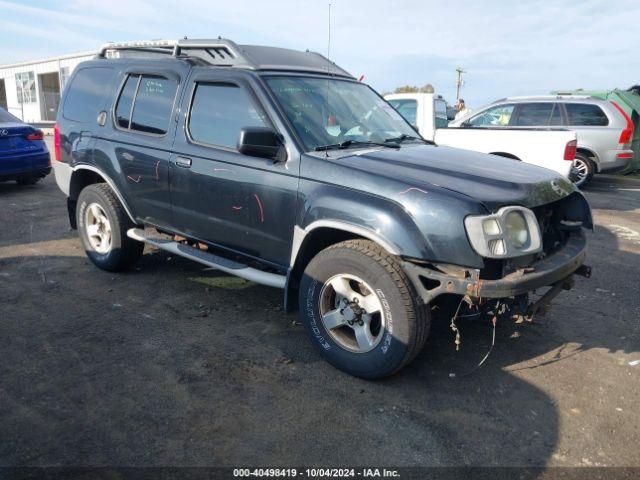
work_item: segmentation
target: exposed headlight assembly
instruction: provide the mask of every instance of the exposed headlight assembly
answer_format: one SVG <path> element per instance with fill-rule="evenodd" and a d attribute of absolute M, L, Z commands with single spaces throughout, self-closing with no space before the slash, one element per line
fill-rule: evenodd
<path fill-rule="evenodd" d="M 538 223 L 534 213 L 527 208 L 515 206 L 501 208 L 496 214 L 477 216 L 466 216 L 465 225 L 469 239 L 474 250 L 483 257 L 492 258 L 507 258 L 520 256 L 537 252 L 541 250 L 541 236 Z"/>

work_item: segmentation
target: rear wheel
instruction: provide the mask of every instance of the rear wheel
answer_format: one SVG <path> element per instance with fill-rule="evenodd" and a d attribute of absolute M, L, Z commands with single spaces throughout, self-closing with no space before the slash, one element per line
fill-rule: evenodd
<path fill-rule="evenodd" d="M 87 255 L 94 264 L 100 268 L 109 271 L 118 271 L 127 269 L 135 264 L 143 252 L 144 244 L 127 237 L 127 231 L 135 226 L 128 216 L 121 204 L 108 185 L 103 183 L 89 185 L 82 190 L 79 196 L 76 209 L 76 219 L 80 237 L 82 241 Z"/>
<path fill-rule="evenodd" d="M 424 344 L 430 324 L 429 310 L 419 302 L 413 286 L 400 267 L 395 258 L 369 240 L 350 240 L 329 247 L 314 257 L 306 268 L 301 281 L 299 301 L 302 319 L 314 343 L 328 362 L 346 372 L 362 378 L 373 379 L 387 376 L 396 372 L 413 360 Z"/>
<path fill-rule="evenodd" d="M 595 172 L 595 163 L 588 157 L 581 153 L 576 153 L 570 175 L 570 180 L 579 188 L 586 186 L 591 180 Z"/>

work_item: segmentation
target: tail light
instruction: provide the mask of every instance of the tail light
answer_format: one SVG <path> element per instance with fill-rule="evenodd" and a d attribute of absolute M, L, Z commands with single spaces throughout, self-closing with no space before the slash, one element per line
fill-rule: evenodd
<path fill-rule="evenodd" d="M 634 157 L 634 153 L 632 152 L 621 152 L 616 155 L 617 158 L 632 158 Z"/>
<path fill-rule="evenodd" d="M 40 130 L 36 130 L 36 131 L 32 133 L 25 136 L 26 140 L 33 141 L 42 140 L 44 139 L 44 135 L 42 131 Z"/>
<path fill-rule="evenodd" d="M 61 156 L 61 147 L 60 128 L 58 123 L 56 123 L 54 127 L 54 150 L 55 160 L 58 161 L 62 161 Z"/>
<path fill-rule="evenodd" d="M 623 116 L 626 121 L 626 127 L 622 131 L 620 135 L 618 143 L 623 144 L 630 144 L 632 140 L 634 132 L 634 126 L 632 121 L 628 114 L 615 102 L 611 100 L 611 102 Z"/>
<path fill-rule="evenodd" d="M 577 146 L 577 140 L 571 140 L 566 144 L 564 154 L 564 160 L 570 161 L 574 161 L 576 152 Z"/>

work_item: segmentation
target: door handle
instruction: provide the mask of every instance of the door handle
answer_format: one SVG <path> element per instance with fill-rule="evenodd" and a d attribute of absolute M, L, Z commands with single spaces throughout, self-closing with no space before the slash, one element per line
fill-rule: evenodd
<path fill-rule="evenodd" d="M 176 156 L 176 165 L 185 168 L 190 168 L 192 163 L 192 162 L 191 158 L 184 157 L 180 156 Z"/>

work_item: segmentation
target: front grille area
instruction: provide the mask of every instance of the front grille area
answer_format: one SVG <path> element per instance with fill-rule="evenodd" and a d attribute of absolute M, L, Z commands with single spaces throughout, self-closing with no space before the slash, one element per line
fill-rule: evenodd
<path fill-rule="evenodd" d="M 541 206 L 533 209 L 538 221 L 542 237 L 542 253 L 546 255 L 550 254 L 560 249 L 565 242 L 570 232 L 562 227 L 561 221 L 563 220 L 560 216 L 560 209 L 554 208 L 555 203 L 549 205 Z"/>
<path fill-rule="evenodd" d="M 538 253 L 510 259 L 483 259 L 485 266 L 480 272 L 480 278 L 490 280 L 498 279 L 521 268 L 530 266 L 542 258 L 563 248 L 571 234 L 583 228 L 592 228 L 592 221 L 589 207 L 583 196 L 579 192 L 575 192 L 570 195 L 554 202 L 536 207 L 531 209 L 536 216 L 542 237 L 542 251 Z"/>

